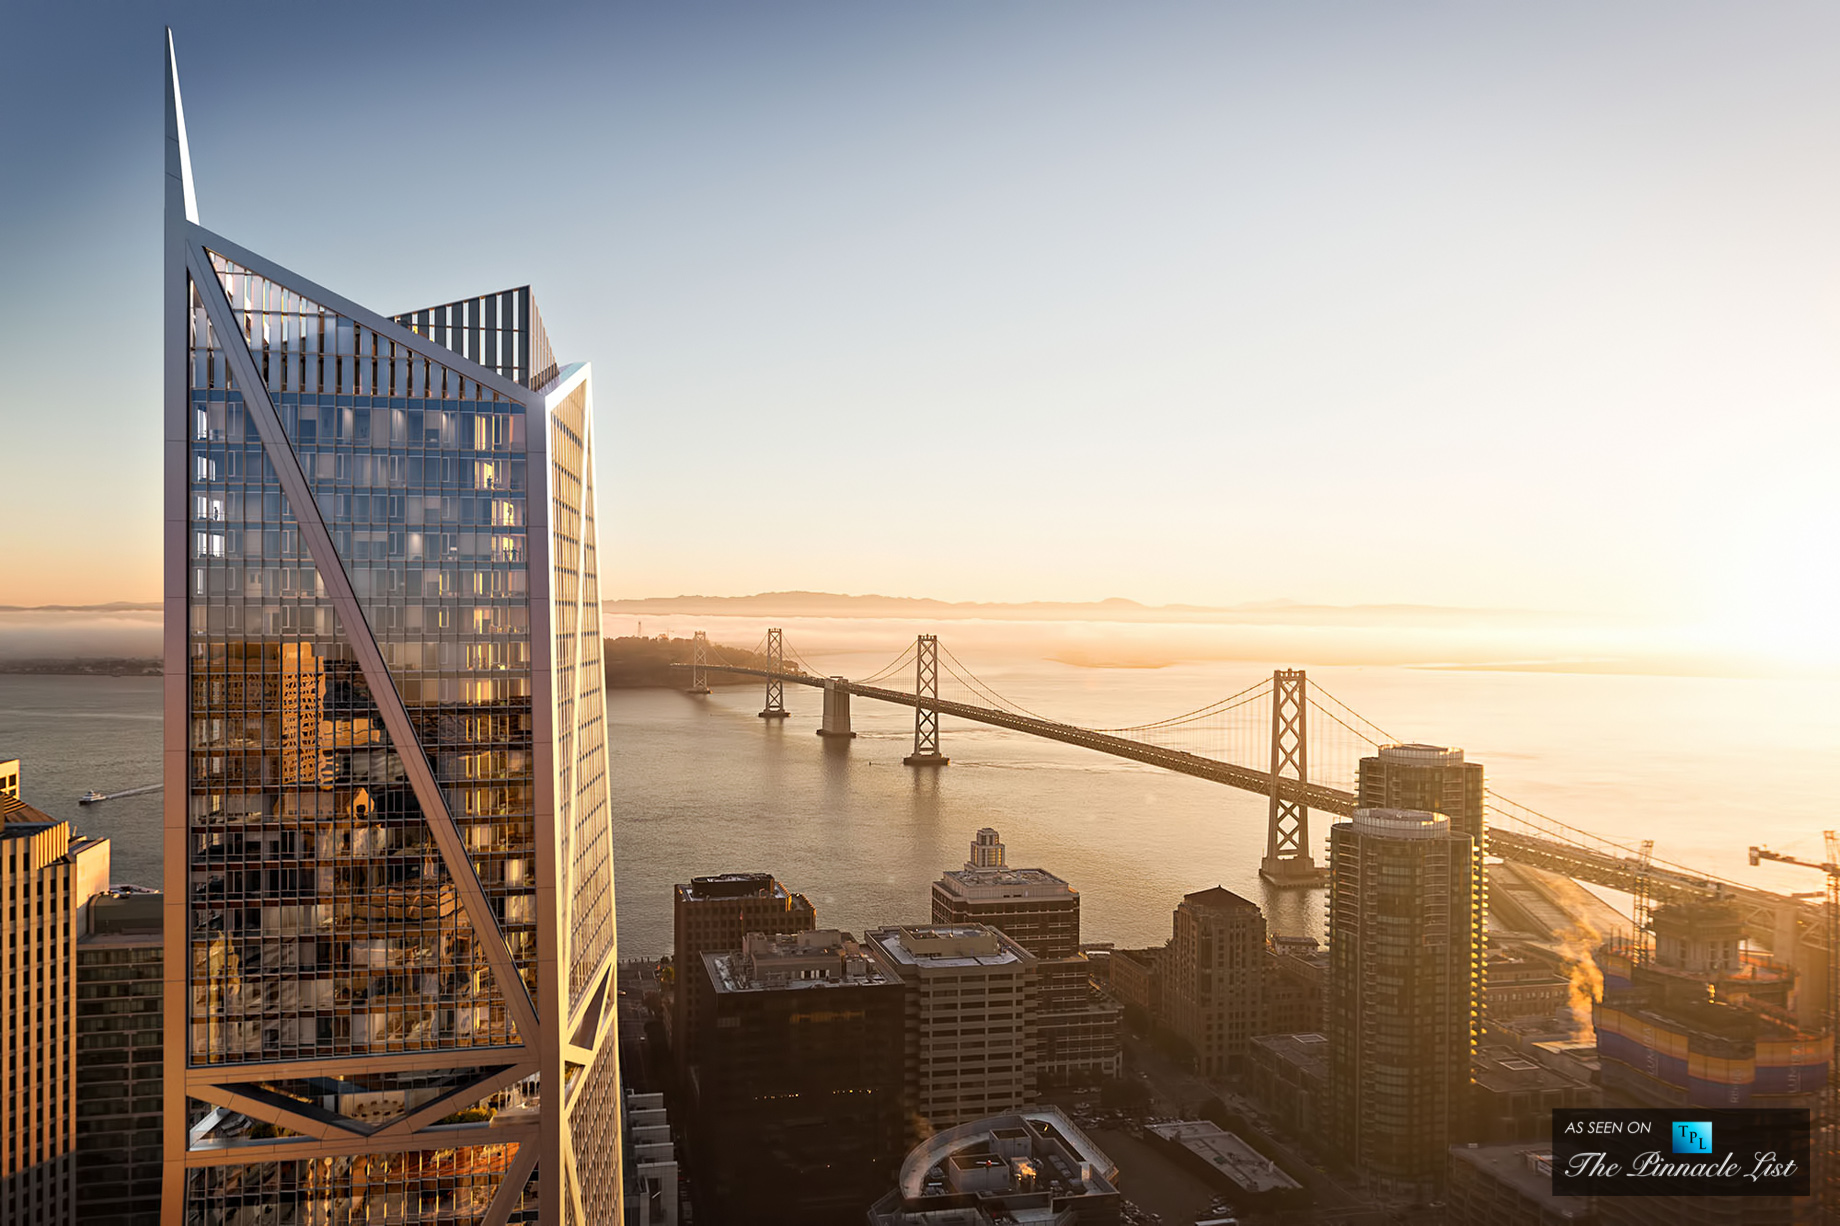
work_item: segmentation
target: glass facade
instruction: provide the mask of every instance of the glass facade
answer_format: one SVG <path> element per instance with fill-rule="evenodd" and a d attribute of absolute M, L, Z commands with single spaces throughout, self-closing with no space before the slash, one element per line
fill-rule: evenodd
<path fill-rule="evenodd" d="M 615 948 L 593 499 L 591 390 L 584 366 L 558 370 L 528 288 L 386 318 L 364 310 L 200 228 L 173 191 L 169 140 L 168 301 L 184 326 L 169 328 L 167 445 L 184 451 L 168 468 L 168 605 L 168 725 L 167 880 L 184 983 L 167 987 L 166 1024 L 184 1076 L 167 1076 L 168 1132 L 168 1221 L 618 1220 L 618 1075 L 614 1042 L 600 1043 Z M 176 80 L 169 78 L 169 138 L 178 116 Z"/>

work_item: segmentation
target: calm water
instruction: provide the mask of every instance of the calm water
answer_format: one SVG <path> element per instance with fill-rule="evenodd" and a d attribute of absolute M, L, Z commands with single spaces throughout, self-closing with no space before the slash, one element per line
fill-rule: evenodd
<path fill-rule="evenodd" d="M 1138 945 L 1162 940 L 1181 893 L 1219 883 L 1264 903 L 1275 930 L 1316 933 L 1322 920 L 1320 894 L 1266 892 L 1255 873 L 1263 849 L 1265 801 L 1253 795 L 1005 731 L 945 721 L 950 767 L 916 772 L 899 761 L 910 747 L 912 711 L 857 700 L 855 741 L 838 745 L 815 736 L 821 694 L 789 685 L 789 721 L 760 721 L 761 692 L 753 684 L 695 697 L 668 690 L 615 692 L 610 703 L 618 914 L 624 954 L 660 953 L 670 945 L 670 885 L 696 874 L 760 869 L 813 897 L 822 923 L 851 929 L 926 918 L 931 880 L 960 863 L 978 826 L 997 826 L 1015 863 L 1044 865 L 1081 889 L 1086 938 Z M 1750 842 L 1815 854 L 1822 829 L 1835 826 L 1831 780 L 1840 756 L 1840 718 L 1831 683 L 1312 666 L 1311 679 L 1400 737 L 1463 745 L 1502 794 L 1612 838 L 1655 837 L 1658 854 L 1758 884 L 1808 890 L 1818 883 L 1790 870 L 1745 866 Z M 159 796 L 150 794 L 79 809 L 76 795 L 158 782 L 158 682 L 150 680 L 0 676 L 0 755 L 24 757 L 26 800 L 113 841 L 116 879 L 158 884 Z M 1007 696 L 1046 715 L 1102 727 L 1173 714 L 1244 688 L 1272 666 L 1251 662 L 1180 664 L 1158 669 L 1094 669 L 1053 662 L 1051 649 L 1020 649 L 1011 630 L 953 623 L 940 630 L 958 656 Z M 893 645 L 912 631 L 899 623 L 787 624 L 787 636 L 819 670 L 861 677 L 896 651 L 824 651 L 827 640 L 852 647 L 870 635 Z M 754 636 L 702 619 L 719 641 L 750 644 Z"/>

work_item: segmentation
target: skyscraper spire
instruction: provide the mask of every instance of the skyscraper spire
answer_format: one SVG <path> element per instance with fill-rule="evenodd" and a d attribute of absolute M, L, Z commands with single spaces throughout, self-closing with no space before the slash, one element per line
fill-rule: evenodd
<path fill-rule="evenodd" d="M 166 143 L 167 208 L 170 212 L 176 204 L 182 206 L 185 221 L 198 224 L 198 217 L 188 142 L 171 28 L 166 27 Z"/>

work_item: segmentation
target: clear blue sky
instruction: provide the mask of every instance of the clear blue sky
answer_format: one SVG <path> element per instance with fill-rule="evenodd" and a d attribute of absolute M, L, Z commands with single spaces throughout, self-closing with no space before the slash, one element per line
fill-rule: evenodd
<path fill-rule="evenodd" d="M 978 599 L 1403 602 L 1589 609 L 1821 636 L 1835 603 L 1837 403 L 1840 399 L 1840 9 L 1830 4 L 993 4 L 944 3 L 13 5 L 0 58 L 0 320 L 8 534 L 0 604 L 157 595 L 161 25 L 174 26 L 203 223 L 381 311 L 531 282 L 561 358 L 596 364 L 605 591 L 620 597 L 801 588 Z"/>

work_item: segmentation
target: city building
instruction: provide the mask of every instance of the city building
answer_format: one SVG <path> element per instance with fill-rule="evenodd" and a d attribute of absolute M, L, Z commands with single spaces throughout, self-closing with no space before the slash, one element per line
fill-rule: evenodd
<path fill-rule="evenodd" d="M 1036 1097 L 1036 958 L 1002 933 L 983 925 L 883 927 L 866 933 L 864 940 L 907 986 L 904 1097 L 909 1138 L 1032 1106 Z"/>
<path fill-rule="evenodd" d="M 1117 1076 L 1122 1067 L 1122 1008 L 1094 989 L 1092 963 L 1080 947 L 1079 894 L 1063 879 L 1041 868 L 1011 868 L 997 830 L 987 827 L 978 831 L 963 869 L 946 871 L 932 888 L 932 922 L 941 925 L 985 924 L 1002 932 L 1037 958 L 1037 1071 L 1041 1084 L 1089 1082 Z"/>
<path fill-rule="evenodd" d="M 1140 1011 L 1142 1017 L 1132 1024 L 1147 1027 L 1163 1024 L 1165 1016 L 1164 977 L 1168 945 L 1139 949 L 1113 949 L 1106 956 L 1105 982 L 1109 993 L 1128 1011 L 1134 1009 Z"/>
<path fill-rule="evenodd" d="M 1553 1157 L 1550 1145 L 1467 1145 L 1451 1148 L 1445 1220 L 1458 1226 L 1594 1226 L 1597 1220 L 1595 1201 L 1585 1197 L 1555 1196 L 1552 1192 Z"/>
<path fill-rule="evenodd" d="M 1328 1037 L 1331 1045 L 1330 1118 L 1334 1141 L 1343 1154 L 1384 1195 L 1429 1200 L 1447 1174 L 1449 1145 L 1455 1141 L 1468 1103 L 1471 1060 L 1480 1011 L 1480 985 L 1472 926 L 1473 841 L 1438 812 L 1362 808 L 1330 829 Z"/>
<path fill-rule="evenodd" d="M 1553 1109 L 1582 1108 L 1599 1105 L 1597 1088 L 1561 1069 L 1537 1061 L 1509 1047 L 1484 1047 L 1475 1052 L 1472 1063 L 1469 1112 L 1459 1139 L 1486 1145 L 1496 1145 L 1550 1141 Z"/>
<path fill-rule="evenodd" d="M 1263 1026 L 1263 994 L 1267 945 L 1264 917 L 1257 905 L 1219 886 L 1186 895 L 1174 912 L 1174 929 L 1165 968 L 1165 1005 L 1170 1029 L 1193 1047 L 1199 1071 L 1208 1076 L 1240 1071 L 1251 1039 Z"/>
<path fill-rule="evenodd" d="M 1493 1023 L 1525 1018 L 1550 1018 L 1573 1000 L 1573 987 L 1570 979 L 1556 972 L 1548 962 L 1492 951 L 1487 955 L 1483 997 L 1485 1019 Z"/>
<path fill-rule="evenodd" d="M 1361 759 L 1358 766 L 1356 807 L 1440 813 L 1449 819 L 1452 831 L 1471 840 L 1472 868 L 1467 880 L 1469 912 L 1469 948 L 1478 992 L 1486 993 L 1489 948 L 1487 876 L 1485 861 L 1486 829 L 1486 792 L 1483 765 L 1465 760 L 1463 749 L 1414 743 L 1381 746 L 1375 754 Z M 1470 1022 L 1472 1047 L 1482 1041 L 1482 1014 L 1478 1009 Z"/>
<path fill-rule="evenodd" d="M 709 981 L 701 969 L 704 954 L 739 950 L 747 933 L 782 934 L 815 930 L 816 910 L 804 894 L 791 893 L 769 873 L 743 872 L 697 877 L 673 888 L 674 951 L 665 1020 L 674 1061 L 680 1080 L 689 1083 L 703 1033 L 711 1021 Z"/>
<path fill-rule="evenodd" d="M 83 1226 L 159 1226 L 161 1205 L 163 1078 L 163 897 L 156 891 L 118 886 L 89 900 L 87 929 L 76 942 L 76 1213 Z"/>
<path fill-rule="evenodd" d="M 640 1093 L 628 1091 L 625 1098 L 623 1169 L 626 1181 L 626 1226 L 678 1226 L 683 1216 L 679 1166 L 669 1117 L 660 1092 Z"/>
<path fill-rule="evenodd" d="M 1058 1109 L 1001 1114 L 960 1124 L 924 1139 L 901 1162 L 895 1188 L 876 1202 L 866 1218 L 872 1226 L 1116 1226 L 1123 1221 L 1123 1201 L 1116 1185 L 1118 1171 L 1113 1161 Z"/>
<path fill-rule="evenodd" d="M 1788 1108 L 1819 1112 L 1827 1079 L 1833 1075 L 1829 1037 L 1800 1028 L 1785 1010 L 1748 1000 L 1733 1004 L 1709 999 L 1701 974 L 1671 963 L 1674 950 L 1661 945 L 1653 962 L 1629 962 L 1599 955 L 1606 968 L 1605 991 L 1592 1010 L 1602 1079 L 1602 1105 L 1609 1108 Z M 1821 1220 L 1811 1198 L 1698 1196 L 1601 1197 L 1598 1215 L 1605 1226 L 1779 1226 Z"/>
<path fill-rule="evenodd" d="M 7 1093 L 5 1114 L 0 1119 L 0 1221 L 64 1226 L 75 1222 L 77 945 L 87 922 L 88 900 L 109 884 L 109 841 L 76 836 L 69 823 L 54 819 L 8 794 L 0 794 L 0 884 L 4 889 L 7 942 L 5 1046 L 0 1055 Z"/>
<path fill-rule="evenodd" d="M 9 797 L 16 800 L 20 799 L 20 785 L 21 771 L 20 758 L 0 758 L 0 796 Z"/>
<path fill-rule="evenodd" d="M 702 955 L 714 1013 L 693 1072 L 692 1124 L 698 1206 L 712 1208 L 716 1220 L 790 1226 L 858 1226 L 903 1154 L 907 987 L 871 946 L 861 945 L 847 933 L 829 930 L 777 935 L 749 933 L 738 952 Z"/>
<path fill-rule="evenodd" d="M 1250 1096 L 1274 1118 L 1285 1135 L 1300 1138 L 1323 1137 L 1329 1126 L 1329 1044 L 1325 1035 L 1315 1032 L 1266 1034 L 1253 1038 L 1249 1046 L 1247 1083 Z"/>
<path fill-rule="evenodd" d="M 595 424 L 588 366 L 558 367 L 527 286 L 389 316 L 371 311 L 201 226 L 170 33 L 166 72 L 164 866 L 166 983 L 163 1222 L 413 1215 L 459 1219 L 621 1220 L 620 1084 L 608 1003 L 616 952 L 595 520 Z"/>
<path fill-rule="evenodd" d="M 1244 1139 L 1209 1120 L 1181 1120 L 1149 1125 L 1145 1130 L 1146 1138 L 1170 1155 L 1178 1164 L 1230 1197 L 1237 1208 L 1265 1211 L 1307 1207 L 1309 1200 L 1301 1185 L 1273 1161 L 1252 1148 Z"/>
<path fill-rule="evenodd" d="M 1269 941 L 1262 963 L 1261 1014 L 1255 1034 L 1289 1034 L 1318 1031 L 1324 1026 L 1325 989 L 1328 973 L 1328 954 L 1314 938 L 1272 936 Z"/>

